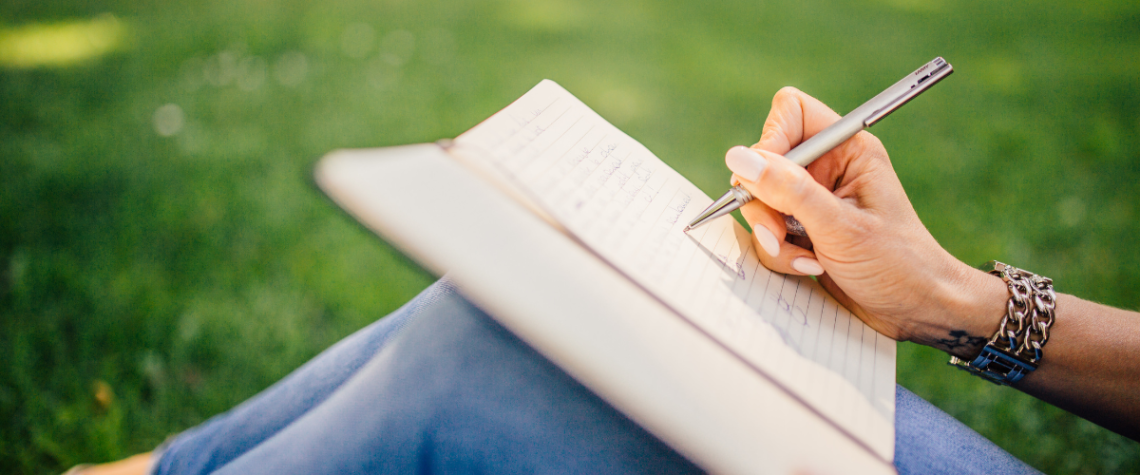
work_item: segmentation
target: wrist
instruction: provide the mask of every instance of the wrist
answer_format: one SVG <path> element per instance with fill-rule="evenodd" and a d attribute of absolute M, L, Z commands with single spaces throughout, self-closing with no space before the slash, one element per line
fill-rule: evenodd
<path fill-rule="evenodd" d="M 970 359 L 978 355 L 984 345 L 997 330 L 1006 309 L 1009 294 L 1007 286 L 1001 278 L 971 267 L 956 260 L 948 277 L 935 291 L 933 297 L 935 304 L 940 311 L 931 313 L 937 317 L 927 322 L 919 332 L 915 341 L 936 348 L 963 359 Z"/>

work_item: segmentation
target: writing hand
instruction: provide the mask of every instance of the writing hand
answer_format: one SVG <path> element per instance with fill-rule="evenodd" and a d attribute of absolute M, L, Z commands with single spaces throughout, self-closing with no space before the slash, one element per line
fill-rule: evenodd
<path fill-rule="evenodd" d="M 740 209 L 751 226 L 761 262 L 772 270 L 792 274 L 812 274 L 840 302 L 871 327 L 888 337 L 929 345 L 970 361 L 977 356 L 1005 313 L 1009 292 L 1001 279 L 965 265 L 942 248 L 924 227 L 911 205 L 881 143 L 869 132 L 862 131 L 804 169 L 790 162 L 781 155 L 839 119 L 839 115 L 815 99 L 795 89 L 785 88 L 776 95 L 759 142 L 750 148 L 737 147 L 730 150 L 725 159 L 735 178 L 757 198 Z M 1140 313 L 1117 309 L 1058 293 L 1055 324 L 1039 368 L 1016 384 L 1017 388 L 1135 440 L 1140 439 Z M 784 215 L 795 215 L 811 237 L 786 239 Z"/>
<path fill-rule="evenodd" d="M 864 130 L 803 169 L 783 157 L 790 149 L 838 120 L 840 115 L 807 94 L 793 88 L 784 88 L 776 94 L 759 142 L 750 148 L 735 147 L 726 154 L 726 163 L 734 172 L 734 181 L 738 181 L 757 198 L 740 209 L 750 225 L 762 264 L 777 272 L 801 275 L 819 275 L 819 282 L 842 303 L 874 329 L 893 338 L 931 344 L 957 330 L 973 330 L 955 322 L 962 292 L 982 292 L 971 287 L 985 286 L 1000 304 L 1003 290 L 989 279 L 979 280 L 986 275 L 967 266 L 946 252 L 924 227 L 910 203 L 881 142 Z M 795 215 L 811 238 L 787 237 L 784 215 Z M 990 318 L 994 321 L 1001 316 L 1001 308 Z"/>

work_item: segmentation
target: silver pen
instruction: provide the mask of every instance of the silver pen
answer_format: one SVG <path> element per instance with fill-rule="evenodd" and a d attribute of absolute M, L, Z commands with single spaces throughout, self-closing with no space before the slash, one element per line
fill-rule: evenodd
<path fill-rule="evenodd" d="M 805 167 L 862 130 L 870 127 L 910 100 L 953 72 L 952 66 L 939 56 L 924 65 L 870 100 L 853 110 L 838 121 L 797 146 L 788 152 L 785 157 L 797 164 Z M 738 184 L 732 188 L 697 216 L 683 231 L 687 232 L 723 215 L 730 213 L 753 199 L 752 194 Z M 790 215 L 785 221 L 790 234 L 805 235 L 802 226 Z"/>

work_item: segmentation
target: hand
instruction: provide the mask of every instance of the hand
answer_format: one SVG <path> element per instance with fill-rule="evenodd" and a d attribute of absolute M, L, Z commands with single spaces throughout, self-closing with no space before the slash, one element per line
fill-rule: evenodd
<path fill-rule="evenodd" d="M 930 345 L 966 359 L 973 359 L 994 332 L 1006 310 L 1009 291 L 1001 279 L 965 265 L 945 251 L 923 226 L 909 201 L 881 143 L 869 133 L 861 132 L 805 168 L 799 167 L 781 155 L 839 119 L 839 115 L 815 99 L 795 89 L 785 88 L 776 95 L 760 141 L 751 148 L 734 147 L 725 158 L 736 179 L 757 198 L 740 209 L 751 226 L 760 261 L 771 270 L 791 274 L 812 274 L 838 300 L 872 328 L 889 337 Z M 1016 384 L 1017 388 L 1136 440 L 1140 440 L 1140 314 L 1116 309 L 1059 293 L 1055 324 L 1039 368 Z M 783 215 L 794 215 L 803 225 L 811 239 L 786 236 Z"/>
<path fill-rule="evenodd" d="M 757 198 L 740 209 L 751 226 L 760 261 L 771 270 L 789 274 L 814 275 L 832 295 L 871 327 L 895 340 L 909 340 L 932 345 L 955 353 L 955 331 L 969 339 L 991 335 L 1004 310 L 1005 290 L 1000 280 L 966 266 L 943 249 L 924 227 L 910 203 L 881 142 L 868 132 L 860 132 L 804 169 L 783 157 L 791 148 L 840 119 L 839 115 L 817 100 L 796 89 L 784 88 L 776 94 L 759 142 L 750 148 L 735 147 L 726 154 L 726 162 L 737 180 Z M 802 223 L 810 238 L 787 236 L 783 216 L 792 214 Z M 980 348 L 981 341 L 971 341 L 969 347 Z"/>

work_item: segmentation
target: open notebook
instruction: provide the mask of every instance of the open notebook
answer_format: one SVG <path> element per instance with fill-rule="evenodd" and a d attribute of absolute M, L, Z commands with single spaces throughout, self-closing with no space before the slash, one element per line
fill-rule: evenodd
<path fill-rule="evenodd" d="M 435 273 L 450 272 L 466 295 L 507 327 L 618 409 L 701 466 L 715 472 L 889 473 L 893 471 L 895 342 L 864 325 L 811 279 L 772 273 L 759 264 L 747 231 L 727 215 L 686 235 L 682 227 L 713 200 L 683 177 L 553 81 L 544 81 L 512 104 L 451 142 L 380 149 L 337 151 L 323 159 L 317 169 L 317 184 L 352 215 Z"/>

